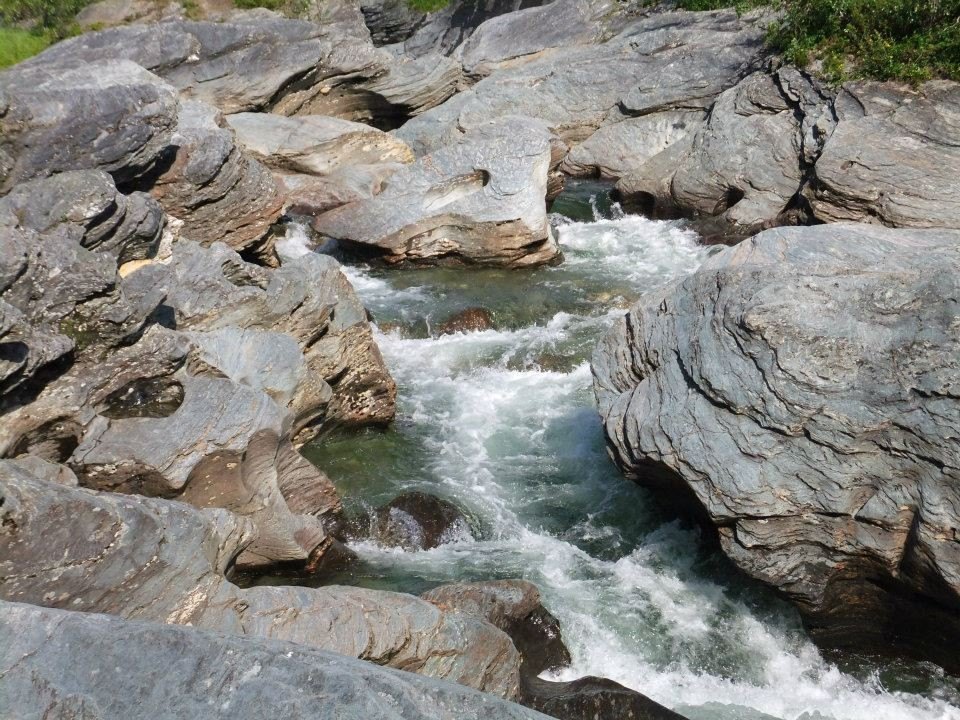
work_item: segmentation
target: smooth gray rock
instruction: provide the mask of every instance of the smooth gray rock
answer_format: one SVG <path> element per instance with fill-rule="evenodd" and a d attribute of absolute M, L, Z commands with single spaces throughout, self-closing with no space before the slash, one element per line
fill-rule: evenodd
<path fill-rule="evenodd" d="M 665 12 L 637 20 L 605 42 L 547 49 L 490 75 L 446 103 L 409 121 L 396 134 L 407 142 L 419 156 L 447 142 L 451 134 L 464 131 L 502 115 L 523 115 L 540 119 L 568 143 L 581 142 L 606 123 L 665 110 L 708 108 L 715 97 L 757 67 L 764 51 L 762 22 L 752 17 L 739 18 L 732 10 L 707 13 Z M 511 15 L 496 19 L 498 23 L 507 23 Z"/>
<path fill-rule="evenodd" d="M 294 720 L 485 720 L 492 717 L 508 720 L 547 720 L 545 715 L 451 683 L 388 669 L 326 651 L 282 641 L 234 637 L 190 628 L 121 620 L 110 616 L 54 610 L 15 603 L 0 603 L 0 687 L 7 711 L 27 720 L 80 713 L 91 720 L 124 717 L 130 720 L 196 717 L 250 720 L 278 714 Z"/>
<path fill-rule="evenodd" d="M 444 678 L 510 698 L 517 695 L 519 655 L 506 635 L 482 620 L 445 612 L 413 596 L 345 587 L 257 587 L 241 590 L 222 576 L 258 538 L 251 521 L 222 510 L 201 510 L 171 501 L 70 488 L 33 479 L 13 464 L 0 460 L 0 485 L 4 502 L 0 508 L 7 531 L 0 536 L 3 599 L 87 612 L 104 612 L 128 618 L 189 625 L 240 635 L 289 640 L 436 677 Z"/>
<path fill-rule="evenodd" d="M 845 85 L 836 99 L 837 126 L 816 163 L 814 183 L 808 194 L 815 217 L 823 222 L 854 221 L 873 222 L 896 227 L 960 227 L 960 82 L 936 81 L 926 83 L 915 89 L 887 83 L 859 82 Z"/>
<path fill-rule="evenodd" d="M 23 63 L 0 74 L 0 193 L 7 193 L 16 183 L 70 170 L 101 169 L 111 173 L 118 182 L 129 182 L 152 170 L 167 148 L 174 130 L 179 106 L 175 89 L 152 74 L 131 62 L 103 57 L 96 61 L 53 67 Z"/>
<path fill-rule="evenodd" d="M 442 148 L 393 174 L 383 192 L 369 200 L 351 203 L 317 217 L 312 223 L 315 230 L 350 247 L 362 248 L 387 263 L 456 261 L 489 265 L 526 266 L 550 262 L 560 254 L 546 218 L 547 177 L 554 157 L 551 135 L 542 124 L 522 118 L 507 118 L 479 127 L 458 142 Z"/>
<path fill-rule="evenodd" d="M 168 214 L 183 222 L 180 232 L 184 237 L 206 245 L 216 242 L 223 242 L 238 250 L 259 244 L 282 212 L 283 198 L 270 172 L 256 160 L 244 153 L 216 107 L 195 101 L 186 101 L 181 106 L 176 131 L 171 139 L 175 154 L 171 162 L 153 183 L 150 192 L 161 203 Z"/>
<path fill-rule="evenodd" d="M 692 135 L 631 167 L 618 184 L 618 190 L 627 205 L 661 216 L 715 216 L 732 231 L 743 234 L 774 225 L 810 219 L 799 196 L 827 137 L 833 131 L 832 98 L 815 80 L 789 67 L 773 72 L 756 72 L 720 95 L 710 109 L 707 121 Z"/>
<path fill-rule="evenodd" d="M 954 534 L 960 502 L 960 454 L 955 435 L 960 417 L 959 232 L 892 230 L 865 225 L 824 225 L 768 231 L 710 258 L 696 274 L 643 297 L 598 347 L 593 360 L 594 384 L 612 455 L 631 479 L 653 486 L 702 513 L 717 529 L 724 550 L 737 566 L 793 599 L 817 635 L 827 643 L 864 645 L 882 652 L 891 639 L 909 651 L 956 669 L 955 645 L 960 635 L 960 548 Z"/>

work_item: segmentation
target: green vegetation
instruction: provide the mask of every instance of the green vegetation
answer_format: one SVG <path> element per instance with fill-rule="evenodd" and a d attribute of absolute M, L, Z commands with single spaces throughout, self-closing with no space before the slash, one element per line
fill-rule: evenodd
<path fill-rule="evenodd" d="M 769 42 L 792 63 L 803 67 L 819 60 L 821 73 L 830 81 L 837 82 L 853 78 L 896 79 L 917 82 L 937 77 L 960 80 L 960 0 L 677 0 L 677 6 L 689 10 L 708 10 L 734 6 L 740 12 L 767 5 L 780 10 L 781 18 L 770 27 Z"/>
<path fill-rule="evenodd" d="M 55 39 L 61 39 L 76 33 L 75 18 L 79 11 L 92 2 L 92 0 L 0 0 L 0 25 L 8 28 L 15 27 L 32 30 L 38 35 L 43 34 Z"/>
<path fill-rule="evenodd" d="M 0 69 L 8 67 L 34 55 L 46 48 L 51 42 L 51 38 L 30 31 L 0 27 Z"/>
<path fill-rule="evenodd" d="M 415 10 L 426 13 L 435 12 L 444 8 L 449 4 L 450 0 L 407 0 L 408 5 Z"/>

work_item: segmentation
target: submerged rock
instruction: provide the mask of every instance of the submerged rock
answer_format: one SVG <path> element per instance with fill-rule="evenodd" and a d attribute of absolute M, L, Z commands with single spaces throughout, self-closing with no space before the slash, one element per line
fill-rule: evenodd
<path fill-rule="evenodd" d="M 526 681 L 522 702 L 526 705 L 560 720 L 595 720 L 599 718 L 630 718 L 634 720 L 685 720 L 682 716 L 639 693 L 609 679 L 587 676 L 568 682 L 554 682 L 531 678 Z"/>
<path fill-rule="evenodd" d="M 545 715 L 451 683 L 383 668 L 325 650 L 274 640 L 237 637 L 191 628 L 125 620 L 103 615 L 56 610 L 0 601 L 0 682 L 6 711 L 26 720 L 72 714 L 77 707 L 90 718 L 90 708 L 110 707 L 111 715 L 131 720 L 192 717 L 218 717 L 253 720 L 281 712 L 285 718 L 324 720 L 485 720 L 494 717 L 506 720 L 547 720 Z"/>
<path fill-rule="evenodd" d="M 958 523 L 960 464 L 955 434 L 960 419 L 958 311 L 960 232 L 891 230 L 864 225 L 827 225 L 768 231 L 710 258 L 695 275 L 644 296 L 599 346 L 593 360 L 595 388 L 611 452 L 628 477 L 685 501 L 716 527 L 724 552 L 742 569 L 795 601 L 815 636 L 828 643 L 885 652 L 891 644 L 957 671 L 955 647 L 960 637 L 960 548 L 951 529 Z"/>
<path fill-rule="evenodd" d="M 424 492 L 407 492 L 378 508 L 373 514 L 368 535 L 382 545 L 399 547 L 414 551 L 431 549 L 443 544 L 471 538 L 473 534 L 469 523 L 462 511 L 450 502 Z"/>
<path fill-rule="evenodd" d="M 493 316 L 487 309 L 480 307 L 471 307 L 455 313 L 444 320 L 434 328 L 435 335 L 441 335 L 488 330 L 494 328 Z"/>
<path fill-rule="evenodd" d="M 346 249 L 356 249 L 390 264 L 405 262 L 432 263 L 448 260 L 470 263 L 516 267 L 542 264 L 558 258 L 559 252 L 547 221 L 546 208 L 547 180 L 552 160 L 551 136 L 541 124 L 518 118 L 510 118 L 478 128 L 459 141 L 396 171 L 380 194 L 369 200 L 351 203 L 317 217 L 312 225 L 317 232 L 339 241 Z"/>

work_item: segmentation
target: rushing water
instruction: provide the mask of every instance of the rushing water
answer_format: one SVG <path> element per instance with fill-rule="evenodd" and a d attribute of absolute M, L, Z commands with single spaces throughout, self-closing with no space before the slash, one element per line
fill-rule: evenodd
<path fill-rule="evenodd" d="M 793 611 L 761 590 L 748 586 L 701 542 L 695 529 L 664 517 L 647 491 L 624 480 L 608 460 L 590 386 L 589 356 L 600 334 L 637 295 L 691 272 L 715 249 L 698 245 L 696 233 L 677 224 L 621 215 L 607 203 L 595 219 L 586 198 L 600 189 L 583 185 L 557 205 L 569 216 L 590 220 L 558 219 L 558 237 L 566 258 L 561 266 L 531 271 L 429 269 L 379 272 L 350 266 L 346 271 L 380 326 L 379 344 L 399 387 L 398 417 L 391 430 L 323 441 L 305 452 L 335 479 L 347 506 L 354 511 L 387 501 L 404 490 L 423 490 L 451 500 L 471 514 L 479 536 L 423 552 L 408 552 L 362 543 L 355 546 L 361 562 L 337 582 L 419 593 L 440 583 L 519 576 L 537 583 L 546 605 L 560 620 L 574 663 L 559 676 L 565 680 L 589 674 L 611 677 L 697 720 L 817 719 L 862 720 L 960 719 L 958 684 L 933 666 L 844 659 L 844 670 L 825 660 L 805 636 Z M 431 337 L 429 328 L 460 309 L 485 306 L 495 318 L 495 330 Z"/>

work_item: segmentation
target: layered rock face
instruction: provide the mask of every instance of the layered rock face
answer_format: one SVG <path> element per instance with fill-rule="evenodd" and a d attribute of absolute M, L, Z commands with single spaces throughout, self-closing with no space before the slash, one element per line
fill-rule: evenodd
<path fill-rule="evenodd" d="M 124 620 L 109 616 L 56 610 L 5 602 L 0 603 L 0 674 L 4 677 L 4 708 L 24 720 L 82 712 L 86 718 L 122 717 L 132 719 L 198 717 L 254 719 L 279 713 L 290 719 L 313 718 L 344 720 L 483 720 L 492 716 L 509 720 L 547 720 L 545 715 L 454 684 L 384 668 L 311 647 L 279 641 L 254 640 L 187 628 Z M 94 708 L 110 707 L 110 715 L 100 715 Z"/>
<path fill-rule="evenodd" d="M 509 699 L 517 697 L 520 658 L 509 637 L 490 624 L 472 616 L 442 612 L 429 603 L 407 595 L 350 588 L 259 587 L 242 590 L 223 577 L 257 538 L 257 525 L 224 510 L 200 510 L 175 502 L 71 488 L 43 481 L 15 462 L 0 461 L 3 523 L 0 595 L 6 600 L 88 612 L 102 612 L 127 618 L 188 625 L 263 638 L 283 639 L 471 686 Z"/>
<path fill-rule="evenodd" d="M 235 14 L 225 22 L 199 22 L 176 20 L 157 24 L 121 26 L 85 35 L 60 43 L 29 61 L 25 65 L 65 68 L 106 59 L 132 61 L 169 82 L 187 98 L 204 101 L 227 113 L 269 109 L 280 114 L 321 114 L 394 126 L 409 117 L 439 104 L 455 92 L 461 71 L 458 62 L 434 53 L 418 58 L 399 56 L 371 44 L 369 38 L 343 31 L 341 23 L 320 24 L 287 18 L 262 10 Z"/>
<path fill-rule="evenodd" d="M 693 276 L 643 297 L 600 345 L 593 359 L 595 388 L 612 454 L 630 478 L 690 502 L 717 529 L 723 549 L 738 567 L 795 600 L 813 631 L 826 642 L 885 648 L 889 640 L 956 671 L 955 643 L 960 636 L 960 547 L 954 533 L 960 473 L 956 428 L 960 420 L 958 275 L 960 232 L 912 231 L 843 224 L 767 231 L 713 257 Z"/>

